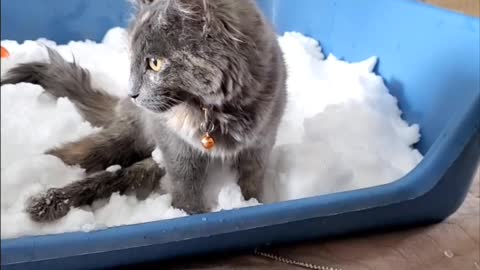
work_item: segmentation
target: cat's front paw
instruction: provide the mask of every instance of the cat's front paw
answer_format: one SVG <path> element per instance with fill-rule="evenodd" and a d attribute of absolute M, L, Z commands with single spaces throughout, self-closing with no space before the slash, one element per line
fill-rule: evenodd
<path fill-rule="evenodd" d="M 208 210 L 204 207 L 200 206 L 189 205 L 187 205 L 183 207 L 178 207 L 181 209 L 185 211 L 188 215 L 203 214 L 208 212 Z"/>
<path fill-rule="evenodd" d="M 44 193 L 31 197 L 27 203 L 26 211 L 29 215 L 31 219 L 37 222 L 50 222 L 61 218 L 67 215 L 70 210 L 71 204 L 65 193 L 58 189 L 51 189 Z"/>
<path fill-rule="evenodd" d="M 195 202 L 195 200 L 182 199 L 174 198 L 172 202 L 172 206 L 176 208 L 180 209 L 186 212 L 188 215 L 201 214 L 209 212 L 207 208 L 204 203 Z"/>

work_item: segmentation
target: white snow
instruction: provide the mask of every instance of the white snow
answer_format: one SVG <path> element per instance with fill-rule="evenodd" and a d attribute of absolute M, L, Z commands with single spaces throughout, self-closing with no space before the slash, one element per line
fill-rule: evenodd
<path fill-rule="evenodd" d="M 390 95 L 381 78 L 372 72 L 377 60 L 375 56 L 358 63 L 343 62 L 330 55 L 325 59 L 317 42 L 298 33 L 287 33 L 278 39 L 285 54 L 289 73 L 288 85 L 289 99 L 288 108 L 280 129 L 277 145 L 273 153 L 265 182 L 264 201 L 271 202 L 294 199 L 385 184 L 399 179 L 415 167 L 422 158 L 421 154 L 411 146 L 419 140 L 419 127 L 403 121 L 395 98 Z M 92 206 L 72 210 L 67 216 L 56 222 L 42 225 L 32 222 L 23 210 L 26 199 L 30 196 L 51 187 L 58 187 L 85 176 L 83 169 L 76 166 L 70 167 L 65 165 L 57 158 L 42 154 L 46 150 L 63 142 L 74 140 L 98 130 L 82 119 L 68 99 L 52 100 L 40 86 L 22 83 L 17 85 L 6 85 L 1 87 L 1 239 L 23 236 L 78 231 L 89 231 L 102 228 L 186 216 L 184 211 L 171 207 L 171 195 L 154 194 L 144 201 L 138 201 L 135 197 L 113 194 L 109 200 L 96 201 Z M 85 41 L 59 45 L 44 39 L 21 43 L 5 40 L 1 44 L 11 52 L 10 58 L 2 60 L 2 74 L 18 63 L 34 60 L 45 60 L 47 54 L 41 44 L 47 44 L 56 49 L 70 61 L 74 58 L 81 65 L 89 69 L 93 77 L 93 84 L 119 96 L 127 94 L 129 72 L 128 47 L 124 28 L 114 28 L 107 33 L 102 43 Z M 236 175 L 220 164 L 212 164 L 208 182 L 205 188 L 207 203 L 217 211 L 259 204 L 256 200 L 245 201 L 236 182 Z M 151 154 L 159 163 L 163 159 L 158 150 Z M 120 166 L 111 166 L 109 170 L 119 170 Z"/>

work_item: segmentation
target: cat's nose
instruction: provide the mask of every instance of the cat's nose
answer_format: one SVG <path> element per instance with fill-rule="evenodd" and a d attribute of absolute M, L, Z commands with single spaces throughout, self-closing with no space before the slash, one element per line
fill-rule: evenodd
<path fill-rule="evenodd" d="M 136 99 L 139 95 L 139 93 L 130 93 L 129 96 L 134 99 Z"/>
<path fill-rule="evenodd" d="M 132 78 L 130 78 L 130 80 L 128 82 L 128 92 L 127 90 L 128 96 L 129 96 L 133 99 L 137 99 L 140 93 L 140 92 L 136 84 Z"/>

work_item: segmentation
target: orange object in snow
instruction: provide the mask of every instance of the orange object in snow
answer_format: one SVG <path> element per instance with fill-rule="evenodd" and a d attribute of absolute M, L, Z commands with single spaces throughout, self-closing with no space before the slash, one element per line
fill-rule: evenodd
<path fill-rule="evenodd" d="M 10 53 L 2 46 L 1 47 L 1 58 L 5 58 L 9 57 Z"/>

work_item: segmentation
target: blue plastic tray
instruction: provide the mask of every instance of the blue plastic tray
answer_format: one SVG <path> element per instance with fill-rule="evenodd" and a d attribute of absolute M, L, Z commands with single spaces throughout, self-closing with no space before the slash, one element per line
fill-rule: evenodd
<path fill-rule="evenodd" d="M 59 235 L 22 238 L 2 241 L 1 267 L 7 269 L 76 269 L 101 268 L 230 249 L 248 248 L 270 243 L 281 243 L 400 226 L 439 222 L 455 212 L 463 201 L 471 183 L 480 155 L 480 20 L 406 0 L 340 0 L 259 0 L 259 4 L 281 33 L 285 31 L 298 31 L 318 39 L 327 53 L 331 52 L 347 60 L 358 61 L 376 54 L 381 59 L 377 71 L 384 77 L 389 88 L 399 100 L 406 120 L 421 124 L 422 139 L 418 146 L 425 158 L 419 166 L 401 180 L 390 184 L 366 189 L 249 208 L 138 225 L 120 227 L 89 233 L 70 233 Z M 99 41 L 109 27 L 125 25 L 128 7 L 126 1 L 112 0 L 93 1 L 79 0 L 2 0 L 1 5 L 1 38 L 21 40 L 43 37 L 62 42 L 87 38 Z"/>

